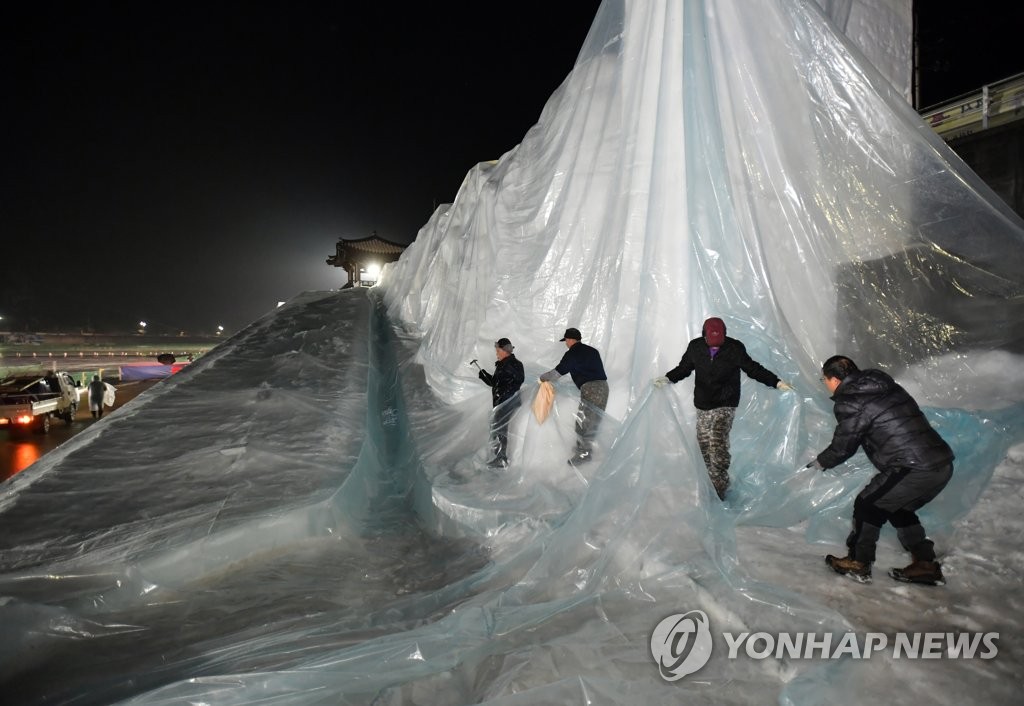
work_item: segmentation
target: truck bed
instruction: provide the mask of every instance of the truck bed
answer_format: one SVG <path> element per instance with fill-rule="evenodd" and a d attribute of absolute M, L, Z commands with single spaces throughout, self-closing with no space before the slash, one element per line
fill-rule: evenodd
<path fill-rule="evenodd" d="M 62 397 L 59 393 L 49 393 L 47 394 L 18 394 L 0 395 L 0 417 L 13 417 L 23 414 L 30 414 L 34 416 L 39 414 L 58 411 L 61 407 Z"/>

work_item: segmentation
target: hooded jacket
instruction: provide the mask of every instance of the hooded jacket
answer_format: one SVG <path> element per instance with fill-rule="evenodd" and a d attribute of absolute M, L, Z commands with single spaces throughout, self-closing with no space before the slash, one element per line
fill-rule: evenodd
<path fill-rule="evenodd" d="M 492 388 L 492 405 L 496 407 L 514 397 L 519 391 L 525 379 L 523 364 L 516 358 L 513 353 L 502 360 L 495 361 L 495 372 L 492 374 L 484 370 L 480 370 L 479 377 L 483 382 Z M 519 403 L 518 397 L 514 403 L 517 407 Z"/>
<path fill-rule="evenodd" d="M 833 398 L 837 425 L 830 446 L 816 457 L 823 468 L 831 468 L 845 462 L 862 446 L 871 463 L 882 472 L 904 468 L 927 470 L 943 468 L 952 462 L 954 455 L 950 447 L 932 427 L 913 398 L 887 374 L 879 370 L 869 369 L 850 373 L 836 389 Z"/>
<path fill-rule="evenodd" d="M 665 375 L 674 384 L 695 372 L 694 404 L 697 409 L 708 410 L 724 407 L 735 407 L 739 405 L 741 389 L 741 370 L 751 378 L 773 388 L 778 384 L 779 378 L 751 358 L 740 341 L 726 337 L 713 359 L 709 347 L 704 338 L 700 337 L 691 341 L 677 366 Z"/>

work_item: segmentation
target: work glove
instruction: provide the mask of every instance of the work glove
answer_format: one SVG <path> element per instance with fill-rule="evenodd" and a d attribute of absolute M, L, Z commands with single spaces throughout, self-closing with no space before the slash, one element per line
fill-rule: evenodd
<path fill-rule="evenodd" d="M 820 464 L 816 457 L 806 465 L 805 468 L 814 469 L 814 470 L 823 471 L 824 467 Z"/>
<path fill-rule="evenodd" d="M 551 369 L 540 376 L 539 379 L 540 382 L 549 382 L 553 383 L 557 381 L 562 375 L 555 369 Z"/>
<path fill-rule="evenodd" d="M 655 388 L 661 388 L 670 383 L 671 381 L 665 376 L 660 376 L 653 379 L 652 383 Z"/>
<path fill-rule="evenodd" d="M 776 386 L 777 389 L 784 392 L 792 391 L 793 390 L 792 386 L 785 382 L 780 380 Z"/>

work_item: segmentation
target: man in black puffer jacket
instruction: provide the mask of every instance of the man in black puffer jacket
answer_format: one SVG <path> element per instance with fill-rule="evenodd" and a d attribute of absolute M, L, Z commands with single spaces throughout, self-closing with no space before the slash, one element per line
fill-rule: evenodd
<path fill-rule="evenodd" d="M 881 527 L 888 521 L 895 527 L 902 546 L 913 555 L 913 563 L 902 569 L 894 569 L 889 573 L 896 580 L 937 585 L 945 582 L 931 543 L 915 512 L 935 498 L 952 477 L 954 455 L 950 447 L 932 427 L 913 398 L 885 372 L 871 369 L 861 371 L 850 358 L 836 355 L 822 365 L 823 382 L 832 393 L 837 424 L 831 444 L 808 465 L 822 469 L 835 467 L 848 459 L 861 447 L 879 472 L 856 497 L 853 514 L 853 529 L 847 539 L 848 557 L 826 556 L 826 562 L 837 572 L 864 582 L 869 580 Z"/>
<path fill-rule="evenodd" d="M 721 318 L 713 317 L 704 321 L 701 337 L 691 340 L 678 365 L 669 372 L 653 381 L 655 388 L 678 382 L 695 372 L 694 404 L 697 409 L 697 440 L 712 483 L 721 500 L 730 484 L 729 469 L 731 463 L 730 442 L 729 438 L 741 392 L 741 371 L 751 378 L 769 387 L 790 391 L 791 387 L 750 357 L 743 343 L 727 336 L 725 325 Z"/>
<path fill-rule="evenodd" d="M 492 388 L 492 398 L 491 439 L 495 454 L 487 465 L 492 468 L 504 468 L 508 466 L 507 451 L 508 428 L 513 415 L 520 404 L 519 392 L 524 379 L 524 366 L 513 354 L 514 347 L 508 338 L 500 338 L 495 344 L 496 357 L 495 370 L 493 374 L 481 369 L 478 377 Z"/>

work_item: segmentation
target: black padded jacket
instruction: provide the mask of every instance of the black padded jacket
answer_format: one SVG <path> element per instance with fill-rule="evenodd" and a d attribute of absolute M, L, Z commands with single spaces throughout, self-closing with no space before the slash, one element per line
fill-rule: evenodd
<path fill-rule="evenodd" d="M 494 375 L 484 370 L 480 370 L 479 377 L 483 382 L 492 388 L 492 405 L 496 407 L 514 397 L 519 391 L 525 379 L 523 364 L 512 354 L 503 359 L 496 361 Z M 518 397 L 515 404 L 519 404 Z"/>
<path fill-rule="evenodd" d="M 832 397 L 837 424 L 831 444 L 816 458 L 823 468 L 831 468 L 845 462 L 862 446 L 871 463 L 882 472 L 904 468 L 928 470 L 944 468 L 954 460 L 954 452 L 929 423 L 914 399 L 887 374 L 879 370 L 869 369 L 852 373 L 843 380 Z"/>
<path fill-rule="evenodd" d="M 740 370 L 751 378 L 773 388 L 778 384 L 779 378 L 751 358 L 740 341 L 727 337 L 712 360 L 707 342 L 701 337 L 691 341 L 677 366 L 665 375 L 673 384 L 695 372 L 694 404 L 697 409 L 708 410 L 724 407 L 735 407 L 739 405 L 741 389 Z"/>

